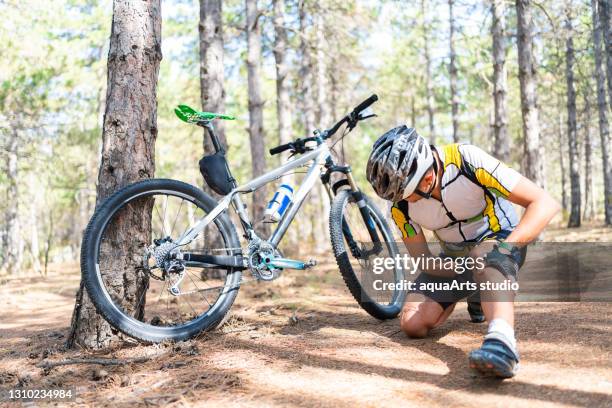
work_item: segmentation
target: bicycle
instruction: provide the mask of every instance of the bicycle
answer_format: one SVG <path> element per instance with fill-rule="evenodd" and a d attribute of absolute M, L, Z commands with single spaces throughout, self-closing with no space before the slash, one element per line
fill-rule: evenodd
<path fill-rule="evenodd" d="M 360 266 L 377 256 L 396 256 L 398 250 L 388 225 L 379 209 L 357 187 L 349 166 L 335 164 L 326 142 L 346 123 L 343 138 L 362 120 L 375 116 L 369 108 L 379 97 L 372 95 L 329 129 L 313 131 L 314 135 L 269 149 L 272 156 L 289 150 L 295 158 L 240 186 L 233 177 L 213 126 L 214 119 L 232 120 L 231 116 L 197 111 L 182 104 L 175 111 L 180 120 L 206 128 L 216 152 L 200 160 L 200 169 L 208 185 L 222 196 L 218 202 L 199 188 L 176 180 L 150 179 L 134 183 L 114 193 L 99 206 L 90 220 L 83 238 L 81 253 L 82 276 L 88 293 L 97 310 L 114 328 L 127 335 L 146 342 L 176 341 L 189 338 L 222 325 L 242 283 L 242 271 L 249 270 L 254 280 L 269 281 L 276 279 L 286 269 L 304 270 L 316 265 L 315 261 L 300 261 L 283 257 L 277 246 L 318 178 L 322 181 L 331 201 L 329 224 L 332 247 L 339 269 L 352 295 L 362 308 L 377 319 L 395 318 L 402 306 L 406 295 L 401 289 L 373 297 L 368 291 L 368 283 L 373 277 L 359 271 Z M 257 236 L 240 195 L 250 193 L 300 167 L 307 167 L 306 175 L 275 229 L 267 239 Z M 228 214 L 230 205 L 238 216 L 247 244 L 245 248 L 241 246 L 235 226 Z M 375 278 L 398 283 L 404 279 L 403 270 L 396 269 Z M 339 172 L 344 177 L 331 185 L 330 175 Z"/>

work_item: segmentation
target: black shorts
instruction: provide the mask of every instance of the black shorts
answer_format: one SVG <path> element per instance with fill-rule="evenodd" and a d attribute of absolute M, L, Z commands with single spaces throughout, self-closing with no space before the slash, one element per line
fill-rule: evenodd
<path fill-rule="evenodd" d="M 452 305 L 463 299 L 467 298 L 478 293 L 478 289 L 470 289 L 468 283 L 474 281 L 473 275 L 472 271 L 466 271 L 465 273 L 459 274 L 455 277 L 444 277 L 436 276 L 425 273 L 421 273 L 415 280 L 416 289 L 412 290 L 411 293 L 420 293 L 439 304 L 445 310 Z M 483 237 L 480 241 L 493 240 L 502 241 L 510 235 L 511 231 L 503 230 Z M 526 247 L 522 247 L 519 252 L 519 259 L 516 260 L 519 268 L 523 264 L 526 256 Z M 449 286 L 454 283 L 454 287 L 458 287 L 461 289 L 445 290 L 439 290 L 434 288 L 439 288 L 445 285 Z M 434 286 L 433 290 L 425 287 L 427 286 Z M 513 278 L 518 279 L 518 275 Z"/>

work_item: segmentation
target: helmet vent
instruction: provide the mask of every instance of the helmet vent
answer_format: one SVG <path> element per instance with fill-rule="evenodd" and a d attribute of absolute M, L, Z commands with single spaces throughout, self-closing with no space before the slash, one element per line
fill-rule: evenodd
<path fill-rule="evenodd" d="M 407 175 L 406 174 L 407 179 L 411 179 L 413 177 L 417 170 L 418 164 L 416 160 L 415 159 L 412 163 L 412 164 Z"/>
<path fill-rule="evenodd" d="M 399 155 L 399 161 L 398 159 L 397 169 L 399 170 L 403 162 L 406 155 L 406 151 L 404 150 L 402 150 Z"/>

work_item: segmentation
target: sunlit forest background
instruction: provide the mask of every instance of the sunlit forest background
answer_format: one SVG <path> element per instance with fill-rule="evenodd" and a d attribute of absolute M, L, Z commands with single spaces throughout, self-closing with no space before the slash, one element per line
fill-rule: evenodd
<path fill-rule="evenodd" d="M 373 196 L 363 173 L 372 142 L 387 129 L 403 123 L 410 124 L 433 143 L 444 144 L 459 140 L 473 143 L 492 153 L 495 149 L 491 2 L 487 1 L 408 1 L 362 0 L 351 2 L 335 0 L 309 1 L 284 1 L 292 137 L 306 137 L 313 129 L 306 128 L 304 88 L 304 46 L 312 56 L 308 71 L 317 129 L 328 127 L 373 92 L 381 98 L 374 108 L 378 117 L 363 124 L 335 148 L 353 167 L 360 186 Z M 21 274 L 28 270 L 43 274 L 49 263 L 77 260 L 82 233 L 95 208 L 107 79 L 106 69 L 112 13 L 112 1 L 62 0 L 47 2 L 32 0 L 0 0 L 0 219 L 0 270 Z M 570 166 L 579 176 L 580 222 L 604 225 L 604 183 L 599 122 L 593 32 L 593 2 L 544 0 L 532 5 L 541 155 L 544 165 L 543 185 L 564 205 L 563 215 L 554 221 L 566 226 L 570 211 Z M 199 2 L 193 0 L 163 0 L 162 5 L 162 59 L 158 83 L 158 135 L 155 146 L 155 177 L 175 178 L 196 185 L 204 184 L 197 165 L 203 153 L 202 129 L 178 121 L 172 109 L 181 103 L 200 108 Z M 249 132 L 244 1 L 224 0 L 223 11 L 225 112 L 239 119 L 225 124 L 229 161 L 236 178 L 243 183 L 252 176 Z M 524 140 L 517 49 L 517 20 L 514 2 L 505 6 L 506 39 L 508 164 L 519 170 L 524 168 Z M 264 138 L 266 150 L 279 144 L 274 46 L 273 2 L 259 1 L 262 50 L 262 88 L 264 104 Z M 294 227 L 303 242 L 327 241 L 328 230 L 315 202 Z M 575 94 L 576 133 L 568 130 L 568 37 L 576 59 L 570 67 Z M 266 156 L 267 170 L 280 163 L 279 156 Z M 575 137 L 577 156 L 570 155 L 568 137 Z M 455 83 L 451 88 L 451 54 L 456 68 Z M 609 117 L 609 104 L 602 105 Z M 449 19 L 449 3 L 454 13 Z"/>

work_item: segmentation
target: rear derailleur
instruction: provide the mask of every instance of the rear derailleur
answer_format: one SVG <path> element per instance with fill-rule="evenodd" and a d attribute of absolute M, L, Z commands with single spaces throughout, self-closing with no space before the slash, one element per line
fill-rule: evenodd
<path fill-rule="evenodd" d="M 179 286 L 185 276 L 185 263 L 180 256 L 179 246 L 174 243 L 170 237 L 166 237 L 159 239 L 155 239 L 153 244 L 146 248 L 143 257 L 143 268 L 152 278 L 162 281 L 168 280 L 169 284 L 168 291 L 174 296 L 179 296 L 181 293 Z M 162 272 L 161 276 L 157 275 L 151 271 L 158 268 Z"/>

